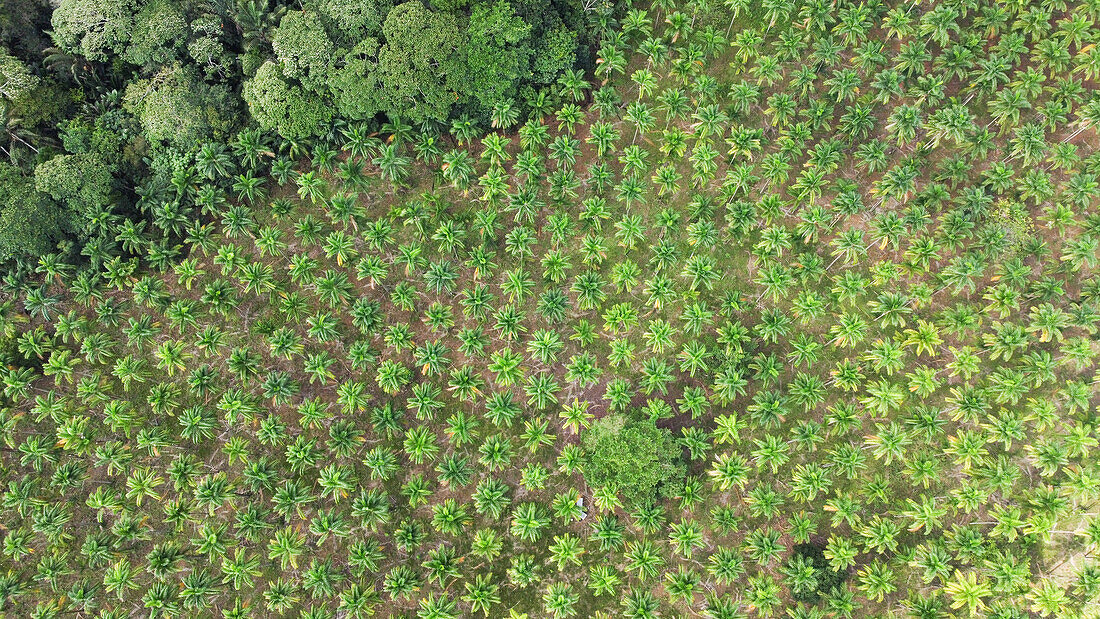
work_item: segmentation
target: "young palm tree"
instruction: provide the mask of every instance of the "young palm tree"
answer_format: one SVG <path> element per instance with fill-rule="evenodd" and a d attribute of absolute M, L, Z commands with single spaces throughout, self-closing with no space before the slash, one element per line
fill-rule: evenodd
<path fill-rule="evenodd" d="M 492 128 L 508 130 L 517 123 L 519 116 L 519 111 L 512 100 L 501 100 L 494 104 L 490 114 Z"/>
<path fill-rule="evenodd" d="M 400 142 L 396 140 L 381 147 L 378 156 L 371 161 L 378 167 L 383 177 L 398 185 L 406 179 L 410 172 L 411 158 L 400 154 Z"/>
<path fill-rule="evenodd" d="M 531 542 L 537 541 L 541 536 L 541 530 L 550 524 L 550 518 L 542 506 L 536 503 L 524 503 L 517 506 L 513 513 L 511 524 L 511 531 L 513 535 L 523 540 Z"/>
<path fill-rule="evenodd" d="M 543 601 L 545 610 L 556 619 L 560 619 L 575 616 L 576 612 L 575 606 L 580 597 L 574 592 L 570 583 L 551 583 L 543 596 Z"/>
<path fill-rule="evenodd" d="M 479 574 L 474 581 L 465 583 L 466 594 L 462 596 L 463 600 L 469 603 L 473 612 L 482 611 L 487 618 L 492 607 L 500 603 L 499 586 L 493 583 L 491 575 Z"/>

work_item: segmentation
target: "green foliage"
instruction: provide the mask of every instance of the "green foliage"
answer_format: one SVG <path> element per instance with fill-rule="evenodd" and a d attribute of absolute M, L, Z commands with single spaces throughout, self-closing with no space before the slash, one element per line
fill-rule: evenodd
<path fill-rule="evenodd" d="M 1018 251 L 1025 248 L 1027 242 L 1035 236 L 1035 224 L 1024 205 L 1015 201 L 1003 200 L 994 205 L 990 212 L 988 222 L 991 229 L 999 231 L 1004 234 L 1004 244 L 1007 250 Z"/>
<path fill-rule="evenodd" d="M 73 154 L 88 154 L 96 157 L 103 161 L 112 161 L 122 165 L 137 166 L 138 145 L 130 141 L 130 137 L 141 131 L 136 120 L 122 109 L 90 119 L 84 118 L 73 118 L 61 127 L 60 141 L 66 151 Z"/>
<path fill-rule="evenodd" d="M 283 73 L 280 65 L 271 60 L 263 64 L 252 78 L 244 83 L 243 95 L 252 116 L 264 129 L 277 132 L 290 139 L 302 139 L 317 135 L 325 130 L 332 117 L 332 109 L 314 95 L 288 79 Z"/>
<path fill-rule="evenodd" d="M 418 0 L 412 0 L 396 6 L 388 15 L 383 25 L 384 43 L 379 51 L 377 72 L 381 90 L 379 94 L 381 109 L 390 115 L 403 116 L 415 122 L 446 118 L 456 98 L 456 93 L 463 88 L 460 55 L 463 43 L 457 19 L 451 15 L 431 10 Z"/>
<path fill-rule="evenodd" d="M 23 175 L 20 170 L 11 164 L 0 162 L 0 260 L 8 260 L 14 257 L 35 256 L 47 253 L 66 222 L 55 203 L 35 190 L 35 179 Z"/>
<path fill-rule="evenodd" d="M 0 47 L 0 97 L 9 105 L 17 106 L 27 103 L 27 99 L 39 85 L 41 80 L 31 72 L 30 68 L 20 60 L 10 54 L 4 49 Z"/>
<path fill-rule="evenodd" d="M 285 78 L 296 81 L 308 90 L 319 92 L 323 91 L 334 56 L 335 47 L 330 39 L 319 14 L 312 11 L 293 11 L 285 15 L 272 37 L 272 46 Z"/>
<path fill-rule="evenodd" d="M 590 430 L 582 436 L 582 447 L 586 460 L 582 471 L 590 487 L 611 487 L 630 504 L 638 506 L 651 504 L 659 499 L 676 495 L 682 487 L 685 471 L 682 459 L 682 448 L 668 430 L 657 428 L 653 420 L 632 418 L 622 414 L 612 414 L 595 421 Z"/>
<path fill-rule="evenodd" d="M 788 585 L 791 589 L 791 595 L 794 600 L 811 604 L 816 604 L 825 596 L 832 594 L 834 590 L 843 586 L 848 577 L 847 570 L 834 570 L 825 555 L 825 549 L 812 544 L 804 543 L 794 546 L 788 566 L 796 565 L 802 567 L 808 567 L 806 578 L 802 579 L 791 573 L 787 574 Z"/>
<path fill-rule="evenodd" d="M 380 113 L 418 123 L 428 120 L 445 121 L 461 110 L 483 115 L 501 103 L 513 101 L 523 92 L 531 93 L 531 86 L 548 85 L 577 63 L 578 36 L 556 18 L 547 21 L 554 29 L 544 33 L 518 14 L 513 5 L 503 0 L 474 3 L 467 16 L 458 6 L 432 4 L 431 8 L 417 0 L 388 9 L 384 4 L 353 7 L 343 2 L 318 2 L 309 5 L 306 10 L 287 13 L 273 35 L 272 46 L 284 77 L 323 97 L 314 101 L 320 106 L 330 97 L 339 116 L 351 119 L 369 119 Z M 253 112 L 263 125 L 278 128 L 263 117 L 263 112 Z"/>
<path fill-rule="evenodd" d="M 499 102 L 514 98 L 519 81 L 531 61 L 532 51 L 529 40 L 532 27 L 516 15 L 511 5 L 502 0 L 496 2 L 476 5 L 470 14 L 466 52 L 466 73 L 465 90 L 485 109 L 490 109 Z"/>
<path fill-rule="evenodd" d="M 541 43 L 534 48 L 532 53 L 533 61 L 530 69 L 533 82 L 537 84 L 548 84 L 554 82 L 564 70 L 573 66 L 577 61 L 577 53 L 579 42 L 577 33 L 563 24 L 543 34 Z"/>
<path fill-rule="evenodd" d="M 49 196 L 66 210 L 71 220 L 72 229 L 85 236 L 92 234 L 95 226 L 94 219 L 101 210 L 109 206 L 113 187 L 113 178 L 109 165 L 92 154 L 58 155 L 36 166 L 34 173 L 35 188 L 40 192 Z"/>
<path fill-rule="evenodd" d="M 124 107 L 138 119 L 147 138 L 156 141 L 163 141 L 186 149 L 196 149 L 199 144 L 210 139 L 224 140 L 238 123 L 237 101 L 223 85 L 211 85 L 202 80 L 194 66 L 176 64 L 163 69 L 149 79 L 134 81 L 128 86 L 124 98 Z"/>
<path fill-rule="evenodd" d="M 151 0 L 145 4 L 134 17 L 134 26 L 130 43 L 121 56 L 128 62 L 143 67 L 153 67 L 170 63 L 179 57 L 187 41 L 190 31 L 186 18 L 178 3 L 171 0 Z"/>
<path fill-rule="evenodd" d="M 46 32 L 49 27 L 50 17 L 55 5 L 37 0 L 0 0 L 0 45 L 4 46 L 15 56 L 27 62 L 34 62 L 40 60 L 42 51 L 52 45 L 51 38 Z"/>
<path fill-rule="evenodd" d="M 51 17 L 54 37 L 59 46 L 68 51 L 81 54 L 93 61 L 107 61 L 110 56 L 122 53 L 132 38 L 138 5 L 132 0 L 61 0 Z"/>
<path fill-rule="evenodd" d="M 256 67 L 247 65 L 255 48 L 247 45 L 245 54 L 240 56 L 236 53 L 234 42 L 227 34 L 232 25 L 227 25 L 217 14 L 203 13 L 190 21 L 190 35 L 187 45 L 188 56 L 208 81 L 223 84 L 233 92 L 238 92 L 242 75 L 253 75 Z M 241 65 L 239 73 L 237 67 L 238 60 Z"/>
<path fill-rule="evenodd" d="M 355 120 L 367 120 L 372 118 L 382 110 L 381 92 L 382 86 L 379 82 L 378 65 L 378 54 L 381 44 L 376 38 L 368 37 L 360 41 L 343 55 L 338 64 L 330 73 L 328 86 L 340 116 Z"/>
<path fill-rule="evenodd" d="M 330 31 L 339 35 L 336 40 L 343 45 L 355 45 L 364 38 L 377 36 L 381 31 L 382 24 L 394 4 L 392 0 L 313 0 L 305 4 L 307 8 L 317 11 L 331 21 L 333 26 Z"/>

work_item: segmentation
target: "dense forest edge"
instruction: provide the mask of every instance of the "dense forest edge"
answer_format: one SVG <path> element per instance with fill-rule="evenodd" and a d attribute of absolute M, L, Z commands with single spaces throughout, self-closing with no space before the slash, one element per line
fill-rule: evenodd
<path fill-rule="evenodd" d="M 104 221 L 121 218 L 154 226 L 166 209 L 186 209 L 163 194 L 176 178 L 212 171 L 235 171 L 248 150 L 294 157 L 309 147 L 339 147 L 349 130 L 388 133 L 405 124 L 426 133 L 472 135 L 491 129 L 493 111 L 518 121 L 558 109 L 562 101 L 562 86 L 581 81 L 592 71 L 600 38 L 612 31 L 624 7 L 609 1 L 542 0 L 409 2 L 330 0 L 284 3 L 277 0 L 204 1 L 84 0 L 4 0 L 0 7 L 0 156 L 0 258 L 5 264 L 55 251 L 75 260 L 89 244 L 92 262 L 112 235 L 104 236 Z"/>

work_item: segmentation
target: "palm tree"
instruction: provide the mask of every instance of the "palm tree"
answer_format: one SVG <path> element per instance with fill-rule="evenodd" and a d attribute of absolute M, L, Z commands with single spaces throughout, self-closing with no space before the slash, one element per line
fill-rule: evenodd
<path fill-rule="evenodd" d="M 436 162 L 443 153 L 443 143 L 440 137 L 432 135 L 424 135 L 412 146 L 416 152 L 416 159 L 425 163 L 430 166 L 434 166 Z"/>
<path fill-rule="evenodd" d="M 631 142 L 632 144 L 636 141 L 639 134 L 646 134 L 653 130 L 656 124 L 656 120 L 649 106 L 643 102 L 639 101 L 634 101 L 627 106 L 624 116 L 626 120 L 634 126 L 636 130 Z"/>
<path fill-rule="evenodd" d="M 419 599 L 419 605 L 420 609 L 416 615 L 422 619 L 457 619 L 459 616 L 456 602 L 450 599 L 446 594 L 442 594 L 437 598 L 433 592 L 427 596 Z"/>
<path fill-rule="evenodd" d="M 992 590 L 984 578 L 980 580 L 977 573 L 969 570 L 966 574 L 956 569 L 953 579 L 944 585 L 944 590 L 952 599 L 951 609 L 966 608 L 971 616 L 975 616 L 980 608 L 985 610 L 986 606 L 982 598 L 992 595 Z"/>
<path fill-rule="evenodd" d="M 511 138 L 506 138 L 498 133 L 492 133 L 485 136 L 481 142 L 484 149 L 481 155 L 482 159 L 488 159 L 491 165 L 496 166 L 503 165 L 510 157 L 507 148 L 511 142 Z"/>
<path fill-rule="evenodd" d="M 341 132 L 345 139 L 343 149 L 349 152 L 356 157 L 361 159 L 369 157 L 372 153 L 377 152 L 381 145 L 381 140 L 372 134 L 366 123 L 356 123 L 346 128 L 341 130 Z"/>
<path fill-rule="evenodd" d="M 566 564 L 581 565 L 580 557 L 586 552 L 581 545 L 581 540 L 567 533 L 566 534 L 554 537 L 554 543 L 548 547 L 551 553 L 551 556 L 557 564 L 559 573 L 565 568 Z M 576 508 L 576 501 L 579 495 L 575 498 L 570 495 L 564 503 L 567 507 L 571 505 Z M 571 522 L 573 518 L 565 518 L 566 522 Z M 571 503 L 569 499 L 573 499 Z"/>
<path fill-rule="evenodd" d="M 519 115 L 519 111 L 512 100 L 502 100 L 493 105 L 490 115 L 492 128 L 508 130 L 517 123 Z"/>
<path fill-rule="evenodd" d="M 560 386 L 557 382 L 552 374 L 548 372 L 544 372 L 528 377 L 524 389 L 525 393 L 528 397 L 528 404 L 540 409 L 545 409 L 552 405 L 557 403 L 556 393 L 560 390 Z"/>
<path fill-rule="evenodd" d="M 60 295 L 51 295 L 47 293 L 47 284 L 27 291 L 24 297 L 23 304 L 28 314 L 32 317 L 37 316 L 46 321 L 52 320 L 54 308 L 62 301 Z"/>
<path fill-rule="evenodd" d="M 578 595 L 574 593 L 571 585 L 567 583 L 556 582 L 551 584 L 543 595 L 544 609 L 556 619 L 560 619 L 576 615 L 576 609 L 574 608 L 579 599 Z"/>
<path fill-rule="evenodd" d="M 511 461 L 513 455 L 511 441 L 499 434 L 496 434 L 486 438 L 478 450 L 480 455 L 479 462 L 491 471 L 495 471 L 506 467 Z"/>
<path fill-rule="evenodd" d="M 695 549 L 704 547 L 706 544 L 703 534 L 702 527 L 697 523 L 693 521 L 683 521 L 671 524 L 671 531 L 669 535 L 669 540 L 678 554 L 685 558 L 690 560 L 694 553 Z"/>
<path fill-rule="evenodd" d="M 212 142 L 203 145 L 196 156 L 196 163 L 198 171 L 209 180 L 228 177 L 235 166 L 232 158 L 224 145 L 220 143 Z"/>
<path fill-rule="evenodd" d="M 474 120 L 465 115 L 452 121 L 450 131 L 451 135 L 454 136 L 459 145 L 463 145 L 471 141 L 478 132 L 478 128 Z"/>
<path fill-rule="evenodd" d="M 672 164 L 667 164 L 658 168 L 651 179 L 658 188 L 658 195 L 662 196 L 669 193 L 677 193 L 680 189 L 679 182 L 682 176 Z"/>
<path fill-rule="evenodd" d="M 380 132 L 389 136 L 388 141 L 394 144 L 399 145 L 410 140 L 413 136 L 414 128 L 402 118 L 399 116 L 390 116 L 387 122 L 383 124 Z"/>
<path fill-rule="evenodd" d="M 396 140 L 383 146 L 379 152 L 379 156 L 373 159 L 372 163 L 378 166 L 383 177 L 388 179 L 392 182 L 399 185 L 403 182 L 408 175 L 410 171 L 411 158 L 400 154 L 400 142 Z"/>
<path fill-rule="evenodd" d="M 605 41 L 597 52 L 595 73 L 602 78 L 601 84 L 605 84 L 617 73 L 621 74 L 624 73 L 627 62 L 626 54 L 617 46 Z"/>
<path fill-rule="evenodd" d="M 426 426 L 421 425 L 410 429 L 405 432 L 404 444 L 404 449 L 410 460 L 419 465 L 426 460 L 430 461 L 435 459 L 439 449 L 436 443 L 436 435 L 429 430 Z"/>
<path fill-rule="evenodd" d="M 444 154 L 442 158 L 442 165 L 443 177 L 450 182 L 456 188 L 465 192 L 469 186 L 475 172 L 472 159 L 468 153 L 464 150 L 453 150 Z"/>
<path fill-rule="evenodd" d="M 121 558 L 116 562 L 111 564 L 104 573 L 103 580 L 104 586 L 108 592 L 116 593 L 120 601 L 124 599 L 128 589 L 136 589 L 138 586 L 136 579 L 137 572 L 126 558 Z"/>
<path fill-rule="evenodd" d="M 478 574 L 473 582 L 466 582 L 465 586 L 467 593 L 461 598 L 471 605 L 471 611 L 476 612 L 481 611 L 487 616 L 494 605 L 500 603 L 501 599 L 499 595 L 499 586 L 492 582 L 492 575 Z"/>
<path fill-rule="evenodd" d="M 362 205 L 359 203 L 357 194 L 341 194 L 332 197 L 327 206 L 326 210 L 334 224 L 338 222 L 347 225 L 349 222 L 353 228 L 358 230 L 358 218 L 365 216 L 365 211 Z"/>
<path fill-rule="evenodd" d="M 595 145 L 597 156 L 603 158 L 613 147 L 620 137 L 618 130 L 612 124 L 597 121 L 592 124 L 589 129 L 589 136 L 585 138 L 587 142 Z"/>
<path fill-rule="evenodd" d="M 541 536 L 541 530 L 550 524 L 550 518 L 542 506 L 536 503 L 524 503 L 517 506 L 513 513 L 511 524 L 511 531 L 513 535 L 523 540 L 531 542 L 537 541 Z"/>
<path fill-rule="evenodd" d="M 559 77 L 558 82 L 561 87 L 560 94 L 563 96 L 568 95 L 574 102 L 578 102 L 584 99 L 586 91 L 590 89 L 590 85 L 584 78 L 584 73 L 582 70 L 566 69 L 564 73 Z"/>
<path fill-rule="evenodd" d="M 617 90 L 608 85 L 600 87 L 593 95 L 592 100 L 592 105 L 597 112 L 600 119 L 611 118 L 616 118 L 622 102 Z"/>
<path fill-rule="evenodd" d="M 379 386 L 383 391 L 392 395 L 397 393 L 407 384 L 411 377 L 411 373 L 408 368 L 403 365 L 392 360 L 387 359 L 380 364 L 377 371 L 376 379 Z"/>

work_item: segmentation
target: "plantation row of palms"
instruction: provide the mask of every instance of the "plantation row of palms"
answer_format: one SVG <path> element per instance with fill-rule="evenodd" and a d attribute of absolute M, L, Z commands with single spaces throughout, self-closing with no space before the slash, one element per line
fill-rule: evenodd
<path fill-rule="evenodd" d="M 1096 389 L 1100 160 L 1096 146 L 1099 7 L 1086 3 L 732 2 L 635 6 L 602 46 L 595 73 L 569 72 L 559 85 L 564 104 L 521 122 L 512 105 L 498 105 L 485 127 L 462 117 L 449 126 L 335 126 L 329 139 L 303 145 L 244 130 L 230 149 L 209 144 L 171 178 L 140 188 L 147 222 L 101 216 L 116 243 L 90 244 L 79 260 L 54 253 L 20 266 L 4 280 L 4 323 L 11 362 L 4 371 L 1 602 L 16 615 L 172 616 L 663 617 L 1087 616 L 1100 594 Z M 682 473 L 646 497 L 590 482 L 597 457 L 587 437 L 618 416 L 653 424 L 673 437 Z"/>

